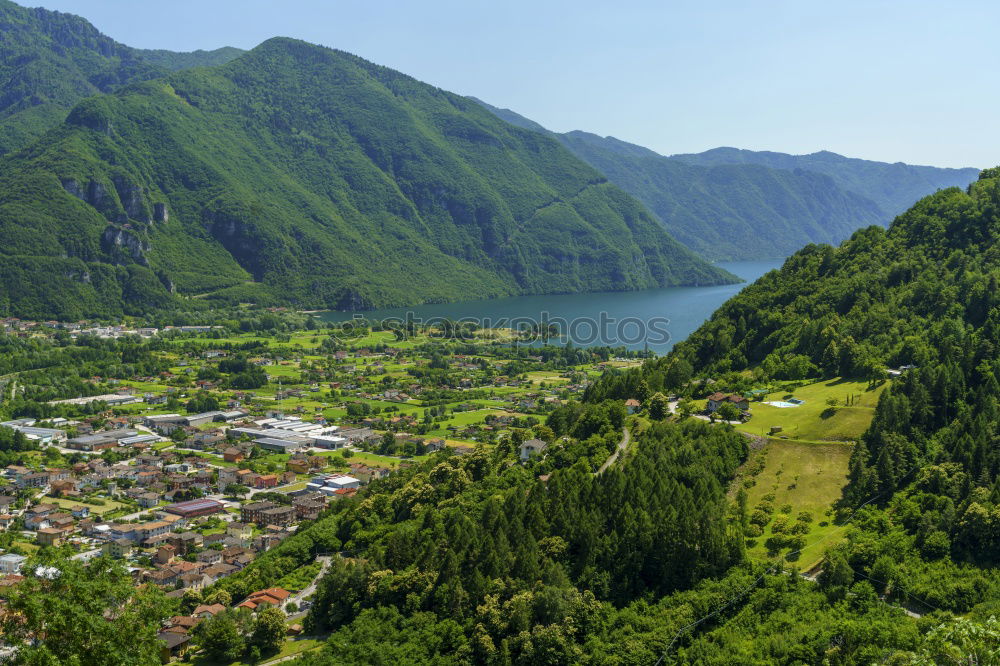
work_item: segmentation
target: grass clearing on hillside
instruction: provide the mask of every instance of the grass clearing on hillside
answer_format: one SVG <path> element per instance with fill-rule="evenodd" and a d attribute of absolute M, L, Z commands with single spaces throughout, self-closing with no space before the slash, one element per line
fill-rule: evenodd
<path fill-rule="evenodd" d="M 806 568 L 822 557 L 824 550 L 843 537 L 843 530 L 832 523 L 831 516 L 824 515 L 841 496 L 842 490 L 847 481 L 848 465 L 853 446 L 845 443 L 809 443 L 771 439 L 762 450 L 753 454 L 765 457 L 762 471 L 754 477 L 755 484 L 747 489 L 749 511 L 753 512 L 755 507 L 769 494 L 773 494 L 773 513 L 761 536 L 750 541 L 754 544 L 747 551 L 751 558 L 761 560 L 769 558 L 764 543 L 773 535 L 774 518 L 782 514 L 782 509 L 790 507 L 789 524 L 793 524 L 800 512 L 809 512 L 812 517 L 809 532 L 804 535 L 807 544 L 797 561 L 799 567 Z"/>
<path fill-rule="evenodd" d="M 750 406 L 753 416 L 749 422 L 737 428 L 742 431 L 756 435 L 768 435 L 771 426 L 780 426 L 782 430 L 778 437 L 784 436 L 790 439 L 816 441 L 856 441 L 870 425 L 879 396 L 887 384 L 883 384 L 869 391 L 867 382 L 835 379 L 821 381 L 792 390 L 783 388 L 768 394 L 762 402 L 751 402 Z M 781 408 L 763 403 L 767 401 L 779 401 L 790 395 L 805 402 L 800 406 L 789 408 Z M 837 400 L 836 407 L 826 404 L 829 399 Z M 852 405 L 844 406 L 849 399 Z"/>

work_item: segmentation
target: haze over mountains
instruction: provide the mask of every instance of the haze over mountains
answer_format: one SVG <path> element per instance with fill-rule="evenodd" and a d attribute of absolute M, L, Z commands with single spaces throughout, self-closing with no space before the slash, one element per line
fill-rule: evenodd
<path fill-rule="evenodd" d="M 905 212 L 917 201 L 928 194 L 946 187 L 965 187 L 976 180 L 979 170 L 974 168 L 957 169 L 881 162 L 845 157 L 827 150 L 805 155 L 795 155 L 766 151 L 753 151 L 734 148 L 722 147 L 695 154 L 679 154 L 671 156 L 675 160 L 708 166 L 728 164 L 755 164 L 783 170 L 803 170 L 828 175 L 843 189 L 865 196 L 875 202 L 890 219 Z"/>
<path fill-rule="evenodd" d="M 967 185 L 976 179 L 978 169 L 954 169 L 886 163 L 848 158 L 829 152 L 798 156 L 779 153 L 720 148 L 697 154 L 664 156 L 646 148 L 616 139 L 579 131 L 557 134 L 508 109 L 501 109 L 477 100 L 492 112 L 510 123 L 555 137 L 572 152 L 608 176 L 610 180 L 645 203 L 677 239 L 700 254 L 714 260 L 746 260 L 787 256 L 808 243 L 840 243 L 856 229 L 873 224 L 884 226 L 922 197 L 942 188 Z"/>

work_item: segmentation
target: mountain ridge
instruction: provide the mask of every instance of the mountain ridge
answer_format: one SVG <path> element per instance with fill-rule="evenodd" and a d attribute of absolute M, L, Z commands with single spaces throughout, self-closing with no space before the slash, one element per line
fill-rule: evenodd
<path fill-rule="evenodd" d="M 162 76 L 177 68 L 220 63 L 235 56 L 241 50 L 227 47 L 214 50 L 180 53 L 161 50 L 139 50 L 118 42 L 102 33 L 85 19 L 77 15 L 38 8 L 26 8 L 8 0 L 0 0 L 0 32 L 5 36 L 0 51 L 0 155 L 18 150 L 59 124 L 76 103 L 91 95 L 113 92 L 128 84 Z"/>
<path fill-rule="evenodd" d="M 798 168 L 827 174 L 842 188 L 856 192 L 876 202 L 890 219 L 906 211 L 919 199 L 937 189 L 955 186 L 964 187 L 976 179 L 979 169 L 970 167 L 954 168 L 907 164 L 903 162 L 888 163 L 849 157 L 827 150 L 801 155 L 795 155 L 771 151 L 757 151 L 728 147 L 721 147 L 695 154 L 676 154 L 668 157 L 689 163 L 707 165 L 750 163 L 791 170 Z"/>
<path fill-rule="evenodd" d="M 696 252 L 713 260 L 739 260 L 786 257 L 808 243 L 840 243 L 856 229 L 875 224 L 884 226 L 913 202 L 941 186 L 964 185 L 975 178 L 975 169 L 954 170 L 870 162 L 821 151 L 822 160 L 802 161 L 782 153 L 770 153 L 770 162 L 749 150 L 717 149 L 702 154 L 664 156 L 650 149 L 615 138 L 578 130 L 557 134 L 509 109 L 499 108 L 472 97 L 497 116 L 514 125 L 553 136 L 573 152 L 648 206 L 672 235 Z M 853 177 L 843 165 L 864 166 L 865 174 Z M 811 163 L 832 161 L 842 168 L 810 168 Z M 876 183 L 882 183 L 889 194 L 881 193 Z M 934 181 L 935 173 L 945 180 Z"/>
<path fill-rule="evenodd" d="M 7 238 L 2 300 L 16 311 L 74 317 L 99 313 L 105 300 L 109 316 L 177 303 L 177 295 L 196 296 L 217 303 L 251 302 L 314 308 L 352 308 L 540 293 L 636 289 L 671 285 L 734 282 L 737 278 L 702 261 L 670 237 L 641 205 L 551 139 L 507 125 L 470 101 L 353 55 L 286 38 L 273 38 L 222 66 L 184 70 L 79 102 L 62 125 L 0 165 L 0 238 Z"/>

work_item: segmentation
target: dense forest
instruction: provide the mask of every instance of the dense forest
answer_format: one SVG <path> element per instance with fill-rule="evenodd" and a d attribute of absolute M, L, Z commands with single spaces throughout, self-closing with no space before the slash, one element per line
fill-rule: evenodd
<path fill-rule="evenodd" d="M 863 586 L 854 596 L 903 604 L 931 617 L 946 617 L 948 613 L 969 614 L 974 631 L 987 631 L 980 624 L 996 613 L 1000 582 L 995 569 L 1000 498 L 1000 465 L 995 442 L 1000 420 L 996 353 L 1000 340 L 996 250 L 1000 227 L 1000 170 L 988 169 L 966 192 L 954 187 L 923 199 L 886 230 L 876 227 L 859 231 L 839 248 L 809 246 L 726 304 L 700 329 L 668 356 L 647 362 L 641 370 L 607 375 L 587 394 L 591 401 L 627 398 L 651 391 L 698 392 L 699 378 L 714 377 L 723 384 L 741 379 L 863 376 L 876 383 L 886 382 L 888 368 L 911 365 L 883 391 L 871 426 L 854 447 L 840 512 L 853 523 L 845 543 L 826 557 L 824 575 L 841 577 L 840 587 Z M 692 650 L 704 650 L 717 640 L 736 640 L 721 628 L 693 643 Z M 887 629 L 869 638 L 886 648 L 903 634 Z M 917 623 L 923 635 L 929 625 Z"/>
<path fill-rule="evenodd" d="M 583 658 L 602 663 L 612 655 L 651 654 L 648 649 L 616 644 L 614 615 L 641 613 L 651 601 L 724 573 L 742 561 L 743 540 L 726 495 L 727 482 L 748 451 L 744 436 L 691 421 L 684 424 L 659 423 L 639 434 L 624 463 L 598 475 L 571 449 L 554 464 L 550 459 L 526 465 L 514 464 L 515 448 L 526 436 L 554 436 L 542 426 L 535 432 L 519 431 L 492 450 L 482 448 L 465 457 L 440 456 L 412 470 L 373 483 L 361 499 L 336 503 L 327 515 L 218 585 L 236 597 L 272 584 L 319 553 L 340 552 L 319 586 L 305 629 L 317 633 L 334 632 L 328 643 L 340 664 L 342 647 L 366 664 L 376 639 L 378 663 L 535 663 L 575 663 Z M 575 423 L 586 424 L 578 436 L 621 438 L 622 406 L 595 405 L 584 407 Z"/>

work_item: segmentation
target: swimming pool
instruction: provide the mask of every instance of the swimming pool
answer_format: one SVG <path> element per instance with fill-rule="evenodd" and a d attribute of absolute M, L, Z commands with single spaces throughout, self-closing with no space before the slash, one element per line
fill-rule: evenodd
<path fill-rule="evenodd" d="M 787 401 L 776 401 L 766 402 L 765 404 L 780 408 L 790 408 L 797 407 L 804 403 L 804 401 L 796 399 L 790 399 Z"/>

